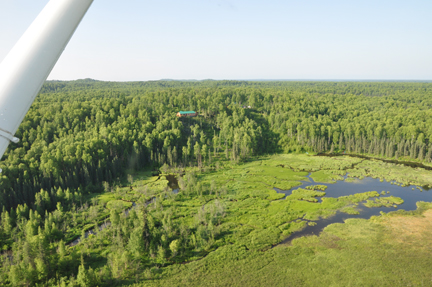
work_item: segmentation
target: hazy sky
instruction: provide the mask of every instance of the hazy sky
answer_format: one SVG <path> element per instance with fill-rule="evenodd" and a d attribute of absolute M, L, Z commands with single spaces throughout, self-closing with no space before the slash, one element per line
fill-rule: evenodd
<path fill-rule="evenodd" d="M 345 0 L 341 1 L 331 0 L 269 0 L 263 1 L 247 0 L 95 0 L 92 6 L 48 79 L 72 80 L 82 78 L 117 81 L 172 79 L 407 79 L 432 80 L 432 0 Z M 0 57 L 1 61 L 49 0 L 0 0 Z"/>

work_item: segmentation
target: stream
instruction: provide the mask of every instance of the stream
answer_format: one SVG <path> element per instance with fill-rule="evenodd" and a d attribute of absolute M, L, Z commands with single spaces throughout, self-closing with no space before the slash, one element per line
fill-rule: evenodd
<path fill-rule="evenodd" d="M 360 213 L 355 215 L 338 212 L 334 215 L 328 218 L 322 219 L 315 221 L 316 225 L 312 226 L 308 225 L 301 230 L 293 233 L 279 244 L 285 244 L 296 238 L 309 235 L 317 235 L 327 226 L 334 223 L 342 223 L 349 218 L 359 218 L 368 219 L 372 216 L 380 215 L 381 212 L 388 212 L 402 209 L 406 211 L 417 210 L 416 202 L 421 201 L 432 202 L 432 192 L 420 187 L 414 186 L 399 186 L 394 182 L 381 181 L 377 178 L 366 177 L 363 179 L 356 179 L 352 182 L 345 181 L 348 175 L 344 175 L 344 180 L 338 181 L 332 184 L 325 184 L 327 187 L 325 197 L 337 197 L 370 191 L 376 191 L 381 194 L 382 190 L 387 192 L 384 196 L 393 196 L 402 198 L 405 202 L 395 207 L 374 207 L 370 208 L 365 206 L 363 201 L 356 208 Z M 293 190 L 311 185 L 323 184 L 315 181 L 311 178 L 309 173 L 307 177 L 309 181 L 303 181 L 302 185 L 293 188 L 289 190 L 282 190 L 275 188 L 277 192 L 287 195 L 291 194 Z"/>
<path fill-rule="evenodd" d="M 175 175 L 165 175 L 165 177 L 168 181 L 168 185 L 171 189 L 173 193 L 177 194 L 179 192 L 179 188 L 177 179 Z M 66 245 L 72 247 L 80 243 L 81 241 L 81 236 L 79 236 L 68 244 Z M 100 231 L 110 226 L 111 222 L 107 220 L 104 223 L 98 226 L 98 230 Z M 130 211 L 134 208 L 136 207 L 136 203 L 132 201 L 132 207 L 129 208 L 123 211 L 126 216 L 128 216 Z M 96 235 L 96 232 L 92 229 L 89 230 L 84 233 L 85 239 L 91 235 Z M 147 201 L 145 205 L 147 206 L 152 203 L 156 200 L 156 197 L 154 197 Z"/>

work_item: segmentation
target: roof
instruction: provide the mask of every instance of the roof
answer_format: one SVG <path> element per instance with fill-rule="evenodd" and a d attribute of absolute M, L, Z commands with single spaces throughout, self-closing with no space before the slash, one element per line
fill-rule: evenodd
<path fill-rule="evenodd" d="M 179 111 L 180 114 L 186 114 L 197 113 L 195 111 Z"/>

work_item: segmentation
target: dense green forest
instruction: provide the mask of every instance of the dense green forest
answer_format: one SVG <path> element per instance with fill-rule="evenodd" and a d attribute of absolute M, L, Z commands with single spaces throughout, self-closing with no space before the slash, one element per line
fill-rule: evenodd
<path fill-rule="evenodd" d="M 87 80 L 69 82 L 49 81 L 43 87 L 16 134 L 20 142 L 10 146 L 1 161 L 0 198 L 1 221 L 0 244 L 2 251 L 0 282 L 5 285 L 90 286 L 110 284 L 123 284 L 144 278 L 154 278 L 155 268 L 200 259 L 223 244 L 219 241 L 230 231 L 220 227 L 227 215 L 226 201 L 239 201 L 222 181 L 204 179 L 202 174 L 216 172 L 272 154 L 329 152 L 334 153 L 359 154 L 429 164 L 432 159 L 432 84 L 404 82 L 323 82 L 167 81 L 118 83 Z M 174 185 L 180 189 L 175 195 L 160 174 L 176 174 Z M 194 110 L 199 116 L 191 118 L 177 118 L 176 113 L 181 110 Z M 98 225 L 108 221 L 111 226 L 99 231 Z M 279 195 L 270 193 L 263 198 L 277 199 Z M 87 230 L 94 230 L 93 237 L 86 234 Z M 70 245 L 80 236 L 80 243 Z M 182 202 L 182 209 L 175 203 Z"/>

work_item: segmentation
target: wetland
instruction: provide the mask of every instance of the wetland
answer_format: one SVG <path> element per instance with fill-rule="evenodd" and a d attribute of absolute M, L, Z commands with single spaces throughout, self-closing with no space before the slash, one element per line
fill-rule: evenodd
<path fill-rule="evenodd" d="M 210 188 L 212 181 L 232 192 L 221 191 L 212 194 L 224 203 L 225 209 L 214 245 L 203 259 L 182 265 L 170 265 L 153 274 L 160 279 L 147 281 L 149 285 L 160 286 L 166 284 L 199 286 L 199 281 L 190 280 L 192 273 L 210 284 L 233 285 L 250 284 L 254 285 L 267 284 L 288 286 L 301 285 L 352 285 L 375 284 L 389 286 L 395 282 L 420 282 L 418 278 L 425 280 L 431 260 L 426 254 L 431 255 L 429 232 L 430 222 L 431 192 L 421 187 L 430 182 L 431 176 L 427 170 L 373 160 L 350 157 L 316 157 L 311 155 L 289 154 L 257 158 L 243 164 L 223 166 L 219 171 L 212 171 L 198 175 L 199 182 Z M 406 268 L 412 273 L 398 276 L 394 275 L 388 280 L 389 273 Z M 199 206 L 205 209 L 212 204 L 212 200 L 203 200 Z M 419 227 L 412 232 L 403 231 L 414 223 Z M 367 264 L 369 268 L 358 270 L 361 264 Z M 237 273 L 244 274 L 235 280 Z M 414 263 L 409 258 L 420 260 Z M 180 197 L 185 191 L 180 189 Z M 342 275 L 338 270 L 348 273 Z M 187 172 L 184 179 L 191 175 Z"/>
<path fill-rule="evenodd" d="M 352 195 L 369 191 L 377 191 L 380 195 L 380 199 L 386 201 L 382 204 L 373 204 L 377 200 L 368 200 L 358 203 L 356 207 L 344 210 L 350 212 L 338 211 L 333 216 L 315 221 L 306 221 L 307 223 L 303 229 L 292 234 L 281 242 L 281 244 L 289 243 L 292 239 L 304 236 L 313 235 L 317 235 L 327 226 L 334 223 L 342 223 L 349 218 L 359 218 L 368 219 L 372 216 L 377 216 L 384 212 L 388 212 L 400 210 L 409 211 L 413 211 L 417 209 L 417 202 L 421 201 L 428 202 L 432 202 L 432 192 L 424 189 L 418 186 L 401 186 L 396 182 L 389 182 L 377 178 L 365 177 L 361 179 L 355 178 L 351 178 L 345 175 L 342 180 L 326 185 L 325 193 L 325 197 L 339 197 Z M 295 190 L 309 187 L 315 184 L 309 173 L 307 180 L 302 183 L 302 185 L 286 191 L 277 189 L 278 192 L 289 196 Z M 395 198 L 401 199 L 396 202 L 386 200 Z"/>
<path fill-rule="evenodd" d="M 0 285 L 11 286 L 348 286 L 429 286 L 432 281 L 432 208 L 429 188 L 432 184 L 431 83 L 270 82 L 224 81 L 120 83 L 80 80 L 71 82 L 51 82 L 46 84 L 16 134 L 21 142 L 10 146 L 1 162 L 0 193 Z M 177 118 L 178 111 L 196 110 L 197 117 Z"/>

